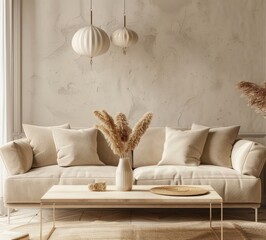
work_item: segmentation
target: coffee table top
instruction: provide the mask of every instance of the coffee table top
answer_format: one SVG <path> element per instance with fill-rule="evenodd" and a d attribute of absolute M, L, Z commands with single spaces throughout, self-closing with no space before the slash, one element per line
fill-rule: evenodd
<path fill-rule="evenodd" d="M 90 191 L 87 185 L 54 185 L 41 199 L 41 204 L 74 205 L 89 205 L 86 207 L 109 207 L 143 207 L 147 206 L 152 207 L 158 207 L 162 205 L 170 205 L 187 204 L 198 204 L 221 203 L 224 201 L 219 194 L 209 185 L 199 185 L 198 187 L 205 188 L 210 192 L 208 194 L 197 196 L 168 196 L 155 194 L 148 191 L 153 187 L 159 186 L 147 185 L 133 185 L 132 191 L 117 191 L 114 186 L 108 185 L 106 191 L 102 192 Z M 191 185 L 189 186 L 197 187 L 196 185 Z"/>

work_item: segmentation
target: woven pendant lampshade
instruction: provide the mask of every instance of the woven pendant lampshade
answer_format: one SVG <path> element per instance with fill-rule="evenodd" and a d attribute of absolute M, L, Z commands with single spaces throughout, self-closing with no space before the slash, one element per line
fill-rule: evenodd
<path fill-rule="evenodd" d="M 137 43 L 138 39 L 138 36 L 136 32 L 127 28 L 126 25 L 126 21 L 125 4 L 125 0 L 124 1 L 124 27 L 119 29 L 118 29 L 112 33 L 111 37 L 110 37 L 113 44 L 119 47 L 121 47 L 123 48 L 123 52 L 125 55 L 126 51 L 126 47 L 127 48 Z"/>
<path fill-rule="evenodd" d="M 90 25 L 87 27 L 82 28 L 77 31 L 74 35 L 72 39 L 72 47 L 77 54 L 87 56 L 91 58 L 91 62 L 92 64 L 92 59 L 93 57 L 101 55 L 108 51 L 108 50 L 110 46 L 110 41 L 108 35 L 101 29 L 92 25 L 92 0 L 91 1 L 91 18 Z"/>

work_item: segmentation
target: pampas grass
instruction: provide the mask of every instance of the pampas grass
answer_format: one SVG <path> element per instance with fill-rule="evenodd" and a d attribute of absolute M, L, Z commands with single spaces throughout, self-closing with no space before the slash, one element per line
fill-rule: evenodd
<path fill-rule="evenodd" d="M 250 106 L 253 108 L 255 108 L 255 111 L 263 114 L 265 118 L 266 112 L 266 82 L 261 86 L 258 85 L 254 83 L 241 81 L 242 82 L 239 82 L 237 86 L 248 99 L 248 106 Z"/>
<path fill-rule="evenodd" d="M 96 125 L 95 127 L 99 130 L 101 131 L 105 138 L 107 142 L 114 154 L 121 156 L 123 152 L 123 146 L 121 146 L 120 142 L 112 135 L 104 125 Z"/>
<path fill-rule="evenodd" d="M 126 114 L 120 113 L 118 113 L 115 119 L 115 123 L 116 125 L 121 138 L 121 141 L 126 142 L 128 141 L 129 137 L 130 133 L 131 135 L 132 130 L 129 126 L 127 119 L 125 115 Z"/>
<path fill-rule="evenodd" d="M 151 122 L 152 118 L 152 113 L 146 113 L 137 123 L 132 130 L 129 126 L 129 124 L 125 114 L 121 113 L 116 114 L 115 121 L 106 111 L 102 110 L 103 111 L 94 111 L 95 117 L 101 121 L 102 125 L 96 125 L 96 128 L 101 131 L 110 147 L 115 154 L 121 157 L 127 156 L 130 151 L 134 150 L 140 141 L 141 138 L 148 128 Z"/>
<path fill-rule="evenodd" d="M 149 126 L 151 122 L 153 116 L 152 113 L 146 113 L 137 123 L 133 129 L 131 134 L 130 135 L 128 142 L 127 148 L 126 151 L 134 150 L 135 148 L 138 144 L 141 138 Z"/>

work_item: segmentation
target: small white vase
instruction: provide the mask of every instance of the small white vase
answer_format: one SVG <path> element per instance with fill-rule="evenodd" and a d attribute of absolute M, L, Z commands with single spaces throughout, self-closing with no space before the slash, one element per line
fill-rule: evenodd
<path fill-rule="evenodd" d="M 116 189 L 119 191 L 128 191 L 132 190 L 133 178 L 133 174 L 131 166 L 129 162 L 129 158 L 127 157 L 123 158 L 121 158 L 119 159 L 119 163 L 116 170 Z"/>

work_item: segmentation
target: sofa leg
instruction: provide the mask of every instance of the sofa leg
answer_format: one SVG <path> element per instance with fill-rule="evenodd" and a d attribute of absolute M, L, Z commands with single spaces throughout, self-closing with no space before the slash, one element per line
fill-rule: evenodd
<path fill-rule="evenodd" d="M 255 222 L 258 222 L 258 208 L 255 208 Z"/>
<path fill-rule="evenodd" d="M 8 218 L 7 217 L 8 224 L 9 226 L 10 222 L 10 208 L 7 208 Z"/>

